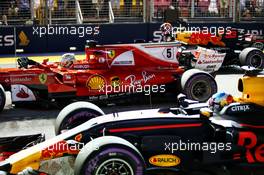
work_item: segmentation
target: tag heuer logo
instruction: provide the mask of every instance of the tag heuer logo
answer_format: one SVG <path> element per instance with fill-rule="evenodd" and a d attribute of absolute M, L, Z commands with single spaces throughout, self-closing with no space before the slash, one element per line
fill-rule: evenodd
<path fill-rule="evenodd" d="M 20 42 L 19 45 L 22 46 L 27 46 L 30 42 L 26 34 L 24 33 L 26 32 L 21 31 L 19 34 L 19 38 Z"/>

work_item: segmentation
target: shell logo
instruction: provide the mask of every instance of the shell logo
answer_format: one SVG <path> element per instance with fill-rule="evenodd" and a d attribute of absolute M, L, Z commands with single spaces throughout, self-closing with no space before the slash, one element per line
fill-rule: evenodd
<path fill-rule="evenodd" d="M 162 155 L 157 155 L 153 156 L 149 159 L 149 163 L 156 166 L 163 167 L 171 167 L 179 165 L 181 162 L 180 158 L 174 155 L 164 154 Z"/>
<path fill-rule="evenodd" d="M 106 85 L 106 81 L 105 80 L 102 76 L 98 75 L 94 75 L 92 76 L 91 76 L 88 80 L 86 84 L 86 87 L 90 88 L 92 90 L 99 90 Z"/>

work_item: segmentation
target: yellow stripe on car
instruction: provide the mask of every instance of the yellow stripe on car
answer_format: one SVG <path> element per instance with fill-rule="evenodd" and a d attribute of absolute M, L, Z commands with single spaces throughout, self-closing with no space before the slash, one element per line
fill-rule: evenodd
<path fill-rule="evenodd" d="M 40 161 L 42 154 L 41 156 L 41 152 L 36 152 L 38 153 L 35 153 L 26 157 L 25 158 L 13 163 L 12 166 L 10 173 L 12 174 L 16 174 L 20 172 L 29 167 L 30 167 L 35 170 L 38 170 L 40 166 Z"/>

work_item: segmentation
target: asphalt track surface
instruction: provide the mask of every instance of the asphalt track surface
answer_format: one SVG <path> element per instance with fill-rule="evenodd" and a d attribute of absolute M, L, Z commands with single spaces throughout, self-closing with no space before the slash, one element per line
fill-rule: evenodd
<path fill-rule="evenodd" d="M 44 109 L 38 106 L 34 107 L 24 108 L 17 108 L 11 105 L 10 93 L 7 93 L 7 103 L 4 110 L 0 115 L 0 137 L 1 137 L 32 134 L 43 133 L 45 134 L 47 139 L 55 136 L 54 129 L 54 123 L 56 117 L 60 111 L 60 108 L 52 107 L 48 109 Z M 241 93 L 237 91 L 237 83 L 238 79 L 243 75 L 237 71 L 230 68 L 229 73 L 236 73 L 234 74 L 229 74 L 217 75 L 216 79 L 218 86 L 218 91 L 224 91 L 230 93 L 234 95 L 239 96 Z M 152 105 L 148 104 L 135 105 L 132 104 L 124 106 L 101 106 L 102 110 L 106 113 L 110 113 L 114 111 L 122 111 L 143 109 L 165 107 L 171 107 L 175 106 L 174 100 L 166 103 Z M 0 58 L 0 67 L 12 67 L 16 66 L 16 58 Z M 58 56 L 46 56 L 52 61 L 59 61 Z M 41 62 L 41 60 L 46 57 L 30 57 L 37 61 Z M 85 55 L 77 55 L 78 59 L 83 59 Z M 69 172 L 66 167 L 67 174 L 72 174 L 72 170 Z M 53 173 L 55 174 L 66 174 L 62 172 L 60 173 Z M 61 169 L 64 167 L 60 165 Z"/>

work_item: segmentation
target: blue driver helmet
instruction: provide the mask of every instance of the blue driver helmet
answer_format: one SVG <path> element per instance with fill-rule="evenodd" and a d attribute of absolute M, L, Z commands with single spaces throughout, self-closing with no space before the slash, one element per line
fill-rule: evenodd
<path fill-rule="evenodd" d="M 230 104 L 230 103 L 234 102 L 233 96 L 227 93 L 223 92 L 217 92 L 219 93 L 215 93 L 208 101 L 209 107 L 215 112 L 220 112 L 223 108 L 225 106 Z"/>

